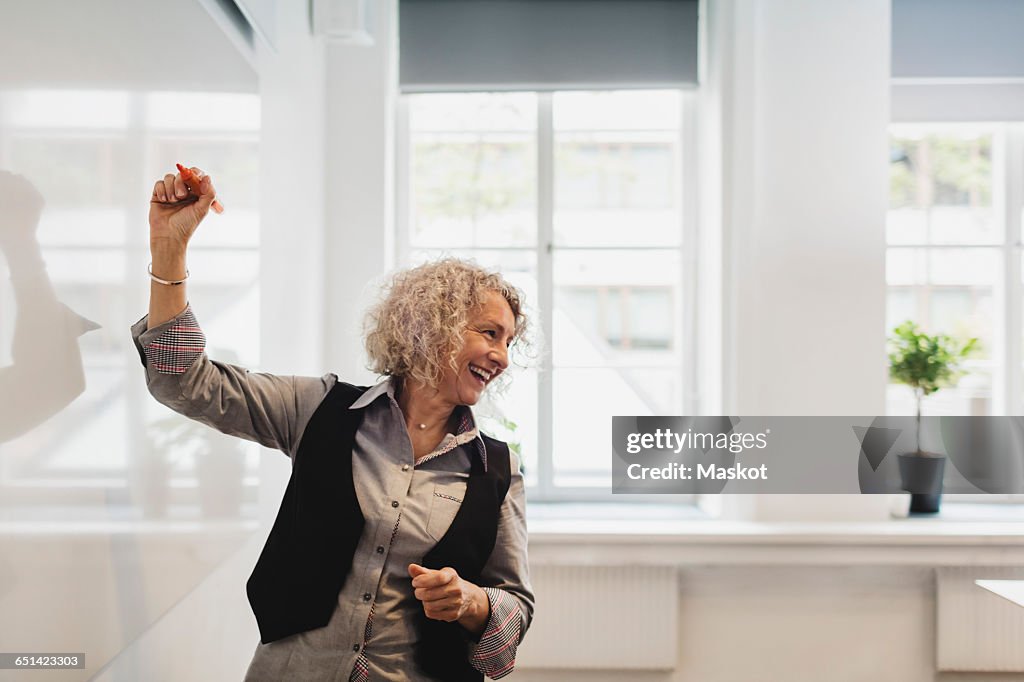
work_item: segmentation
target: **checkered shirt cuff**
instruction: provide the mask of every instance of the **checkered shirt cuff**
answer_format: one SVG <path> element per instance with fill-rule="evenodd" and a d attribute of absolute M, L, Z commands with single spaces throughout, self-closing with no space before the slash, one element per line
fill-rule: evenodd
<path fill-rule="evenodd" d="M 205 337 L 189 305 L 184 312 L 175 319 L 173 324 L 162 332 L 157 338 L 144 347 L 147 363 L 161 374 L 183 374 L 205 350 Z"/>
<path fill-rule="evenodd" d="M 490 602 L 490 616 L 483 633 L 469 661 L 475 669 L 492 679 L 499 679 L 513 672 L 516 652 L 520 639 L 522 624 L 522 614 L 516 599 L 507 592 L 499 588 L 482 587 Z"/>

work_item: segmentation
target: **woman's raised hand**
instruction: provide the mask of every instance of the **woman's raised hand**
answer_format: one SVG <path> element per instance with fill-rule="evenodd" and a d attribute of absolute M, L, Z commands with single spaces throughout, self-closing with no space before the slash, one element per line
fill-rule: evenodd
<path fill-rule="evenodd" d="M 186 246 L 200 223 L 212 207 L 218 213 L 224 210 L 216 200 L 216 194 L 211 178 L 198 168 L 186 168 L 178 164 L 179 174 L 169 174 L 155 183 L 151 199 L 149 216 L 151 244 L 162 243 L 170 243 L 182 247 Z"/>

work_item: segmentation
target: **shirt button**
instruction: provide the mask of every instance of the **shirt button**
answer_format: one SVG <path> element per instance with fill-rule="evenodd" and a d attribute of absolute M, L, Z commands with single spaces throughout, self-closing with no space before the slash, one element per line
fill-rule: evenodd
<path fill-rule="evenodd" d="M 364 593 L 363 598 L 364 601 L 368 601 L 371 599 L 372 595 L 368 592 L 366 593 Z"/>
<path fill-rule="evenodd" d="M 354 652 L 358 652 L 360 649 L 360 645 L 358 644 L 354 644 L 352 649 Z"/>
<path fill-rule="evenodd" d="M 394 508 L 398 508 L 399 504 L 399 502 L 397 501 L 392 501 L 391 506 Z"/>
<path fill-rule="evenodd" d="M 405 472 L 409 470 L 410 468 L 411 467 L 407 464 L 406 464 L 402 466 L 402 471 Z"/>
<path fill-rule="evenodd" d="M 376 548 L 376 552 L 379 554 L 383 554 L 385 549 L 383 546 L 379 546 Z"/>

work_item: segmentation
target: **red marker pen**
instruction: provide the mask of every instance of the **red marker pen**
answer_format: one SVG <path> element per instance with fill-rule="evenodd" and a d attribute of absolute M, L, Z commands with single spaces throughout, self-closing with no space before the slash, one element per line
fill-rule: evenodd
<path fill-rule="evenodd" d="M 198 195 L 200 193 L 199 188 L 199 184 L 202 178 L 198 176 L 189 168 L 177 162 L 176 166 L 180 173 L 183 180 L 192 192 Z M 218 214 L 223 213 L 225 209 L 216 198 L 210 206 Z"/>

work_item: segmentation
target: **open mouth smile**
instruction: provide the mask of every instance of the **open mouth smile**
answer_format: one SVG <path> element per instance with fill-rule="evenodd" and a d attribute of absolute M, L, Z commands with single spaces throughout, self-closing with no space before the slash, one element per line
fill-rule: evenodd
<path fill-rule="evenodd" d="M 485 386 L 494 375 L 494 373 L 472 364 L 469 367 L 470 372 L 476 380 L 480 382 L 481 387 Z"/>

